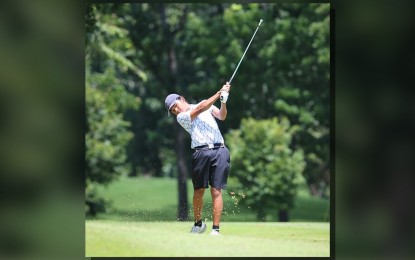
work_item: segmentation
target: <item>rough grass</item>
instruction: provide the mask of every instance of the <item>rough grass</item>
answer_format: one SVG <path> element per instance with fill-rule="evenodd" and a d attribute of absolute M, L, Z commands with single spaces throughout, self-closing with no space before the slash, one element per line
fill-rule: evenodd
<path fill-rule="evenodd" d="M 192 223 L 188 222 L 134 222 L 95 220 L 86 220 L 86 253 L 86 257 L 111 256 L 158 256 L 162 257 L 181 256 L 234 256 L 238 257 L 249 256 L 304 256 L 308 257 L 315 256 L 330 256 L 329 235 L 329 223 L 275 223 L 253 222 L 232 222 L 221 224 L 221 236 L 209 236 L 211 223 L 207 223 L 209 228 L 202 234 L 193 234 L 189 233 Z"/>

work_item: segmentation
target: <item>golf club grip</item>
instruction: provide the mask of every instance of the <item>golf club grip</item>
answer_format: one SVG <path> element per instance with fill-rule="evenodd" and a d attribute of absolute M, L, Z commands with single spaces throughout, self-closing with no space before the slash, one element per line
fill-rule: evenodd
<path fill-rule="evenodd" d="M 261 19 L 251 39 L 246 49 L 237 66 L 233 74 L 228 82 L 230 83 L 228 84 L 230 84 L 235 75 L 237 70 L 238 70 L 239 66 L 241 63 L 250 45 L 256 34 L 256 33 L 260 26 L 263 20 Z"/>

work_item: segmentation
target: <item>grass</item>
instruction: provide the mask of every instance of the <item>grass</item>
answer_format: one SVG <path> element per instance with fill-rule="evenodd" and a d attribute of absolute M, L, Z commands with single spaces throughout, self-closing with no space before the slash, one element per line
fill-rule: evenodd
<path fill-rule="evenodd" d="M 267 210 L 266 222 L 257 222 L 256 214 L 246 207 L 234 200 L 230 194 L 231 190 L 223 191 L 224 205 L 224 210 L 221 223 L 221 236 L 215 237 L 209 235 L 212 223 L 211 212 L 211 200 L 209 190 L 205 191 L 203 216 L 208 226 L 207 232 L 201 235 L 189 234 L 193 216 L 191 200 L 193 193 L 191 181 L 187 182 L 189 209 L 189 222 L 176 222 L 178 194 L 176 179 L 162 178 L 128 178 L 124 177 L 106 187 L 99 187 L 98 194 L 113 203 L 109 210 L 104 214 L 99 214 L 95 219 L 86 219 L 86 237 L 85 252 L 87 257 L 126 256 L 259 256 L 330 256 L 330 247 L 329 200 L 314 198 L 309 196 L 307 190 L 300 190 L 295 202 L 295 207 L 290 212 L 290 223 L 278 223 L 277 211 L 272 209 Z"/>
<path fill-rule="evenodd" d="M 99 194 L 113 204 L 106 214 L 100 214 L 97 219 L 135 221 L 175 221 L 177 212 L 177 203 L 178 199 L 177 180 L 168 178 L 122 178 L 106 187 L 100 187 Z M 329 221 L 329 213 L 330 207 L 328 199 L 323 199 L 311 197 L 305 189 L 300 191 L 295 201 L 295 207 L 291 210 L 289 214 L 291 222 L 325 222 Z M 222 221 L 227 222 L 250 222 L 257 221 L 256 214 L 247 207 L 236 202 L 229 193 L 230 190 L 223 191 L 224 207 Z M 209 190 L 206 190 L 204 198 L 204 216 L 207 220 L 211 220 L 211 200 Z M 193 217 L 191 201 L 193 193 L 191 181 L 189 180 L 187 184 L 188 191 L 189 213 L 189 218 Z M 277 211 L 272 209 L 268 209 L 267 213 L 266 221 L 278 221 Z M 239 201 L 243 198 L 238 197 Z"/>
<path fill-rule="evenodd" d="M 251 256 L 326 256 L 330 256 L 329 237 L 329 223 L 276 223 L 254 222 L 231 222 L 223 224 L 221 231 L 221 236 L 209 236 L 210 228 L 204 234 L 189 234 L 192 222 L 131 222 L 107 220 L 86 220 L 86 245 L 85 252 L 87 257 L 112 256 L 118 257 L 135 256 L 169 257 L 180 256 L 234 256 L 238 257 Z"/>

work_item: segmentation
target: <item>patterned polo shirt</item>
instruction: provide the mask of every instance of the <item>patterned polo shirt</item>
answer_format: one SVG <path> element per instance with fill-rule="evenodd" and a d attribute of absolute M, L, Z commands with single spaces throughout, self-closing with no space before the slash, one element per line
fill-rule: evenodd
<path fill-rule="evenodd" d="M 192 110 L 198 105 L 196 104 L 191 104 L 189 110 L 185 112 L 182 112 L 177 115 L 177 122 L 190 134 L 191 138 L 191 147 L 192 149 L 198 146 L 209 144 L 220 143 L 224 143 L 224 140 L 222 136 L 218 126 L 215 118 L 212 113 L 212 110 L 217 107 L 213 105 L 207 110 L 201 113 L 195 118 L 193 122 L 191 121 L 190 112 Z"/>

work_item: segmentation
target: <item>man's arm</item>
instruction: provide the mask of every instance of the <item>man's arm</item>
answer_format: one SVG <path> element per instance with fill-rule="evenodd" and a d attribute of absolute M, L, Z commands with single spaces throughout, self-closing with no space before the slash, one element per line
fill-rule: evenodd
<path fill-rule="evenodd" d="M 230 86 L 228 82 L 227 82 L 220 90 L 208 99 L 203 101 L 196 106 L 190 113 L 191 121 L 192 121 L 201 113 L 209 109 L 220 96 L 221 91 L 226 90 L 224 91 L 228 91 L 230 90 Z M 221 108 L 220 110 L 216 109 L 213 110 L 213 115 L 219 119 L 223 121 L 226 117 L 227 112 L 226 108 L 226 104 L 222 103 L 221 104 Z"/>
<path fill-rule="evenodd" d="M 222 121 L 226 119 L 227 113 L 227 106 L 226 108 L 227 96 L 223 101 L 221 98 L 221 106 L 219 110 L 217 107 L 214 107 L 214 109 L 212 111 L 213 116 L 217 118 Z M 229 93 L 231 87 L 227 81 L 226 84 L 222 87 L 221 91 L 225 91 Z"/>
<path fill-rule="evenodd" d="M 227 113 L 226 103 L 222 103 L 221 101 L 221 105 L 220 109 L 216 108 L 216 107 L 212 110 L 212 114 L 217 118 L 222 121 L 226 119 Z"/>
<path fill-rule="evenodd" d="M 190 112 L 190 117 L 192 122 L 200 113 L 201 113 L 209 109 L 213 104 L 220 96 L 220 92 L 222 91 L 219 91 L 216 93 L 208 99 L 201 102 Z"/>

